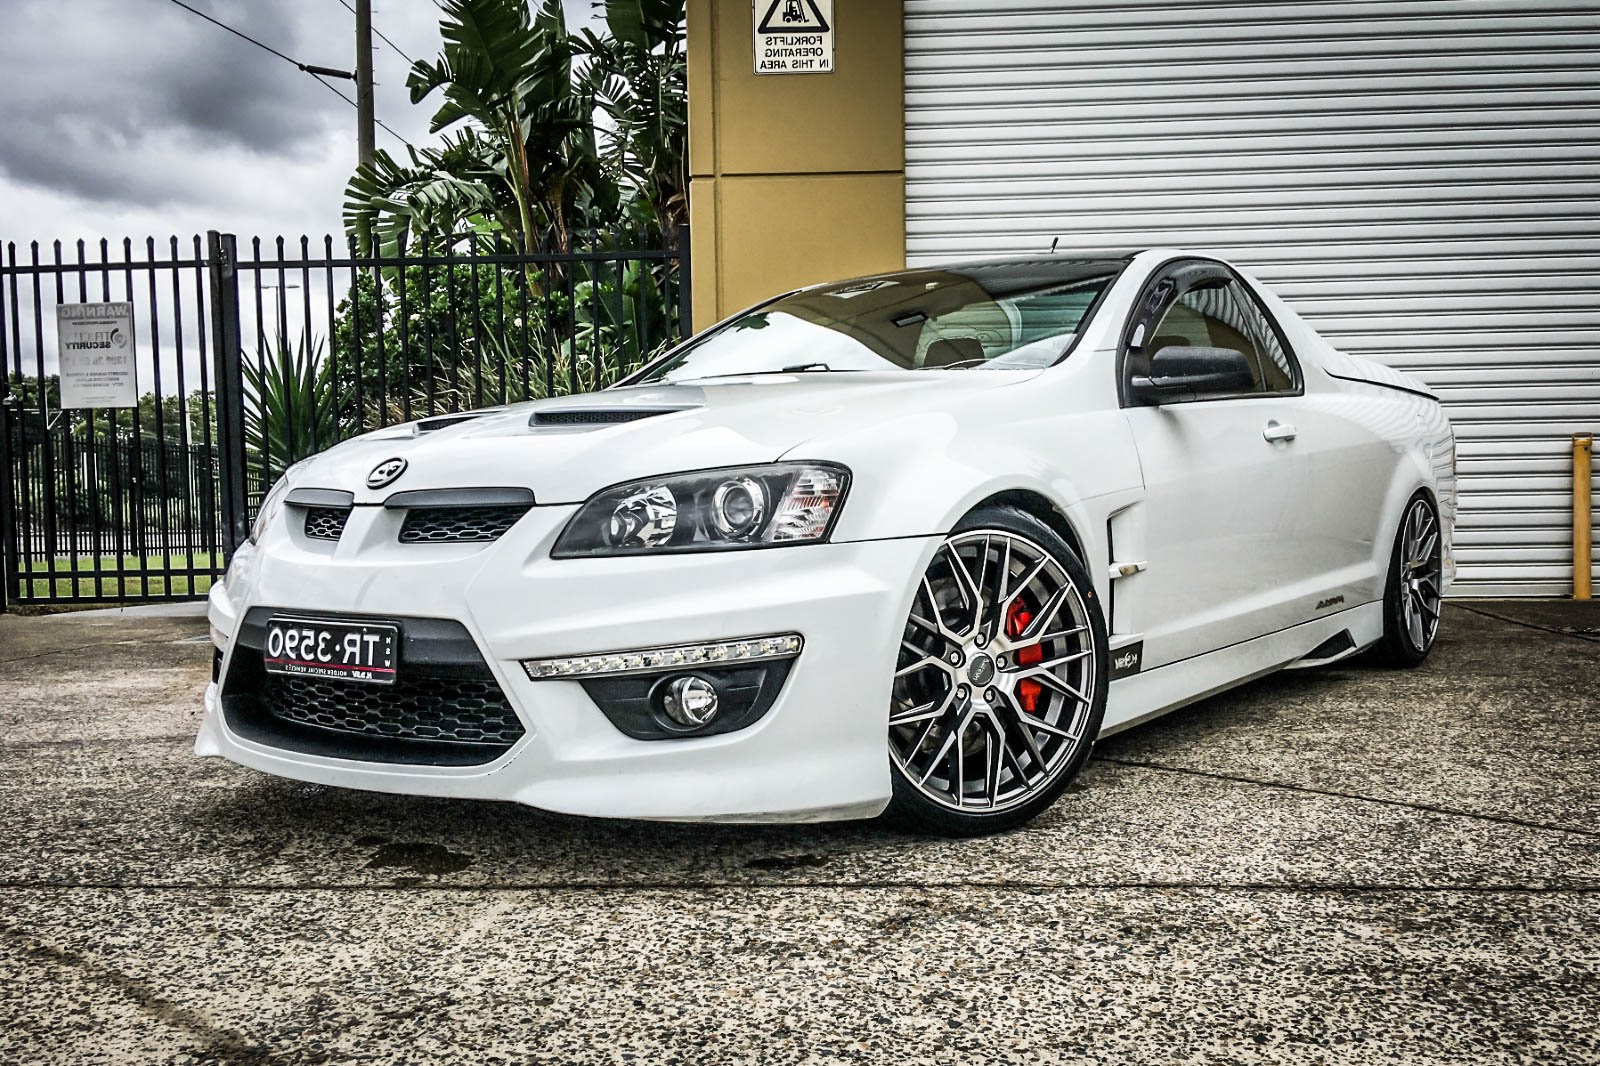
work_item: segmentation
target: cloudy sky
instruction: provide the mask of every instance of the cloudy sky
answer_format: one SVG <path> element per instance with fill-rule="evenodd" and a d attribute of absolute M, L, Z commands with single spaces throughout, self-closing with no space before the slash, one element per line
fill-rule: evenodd
<path fill-rule="evenodd" d="M 310 76 L 166 0 L 3 0 L 0 4 L 0 241 L 39 241 L 180 235 L 185 238 L 211 228 L 264 237 L 339 234 L 341 192 L 356 159 L 355 109 Z M 304 63 L 353 70 L 354 15 L 339 0 L 188 0 L 190 5 Z M 413 107 L 405 91 L 406 58 L 432 58 L 439 48 L 438 12 L 431 0 L 373 0 L 374 26 L 394 43 L 375 40 L 376 117 L 415 144 L 428 143 L 427 124 L 437 100 Z M 588 19 L 592 0 L 563 0 L 573 27 Z M 376 143 L 393 151 L 403 146 L 381 128 Z M 353 82 L 332 83 L 353 99 Z"/>

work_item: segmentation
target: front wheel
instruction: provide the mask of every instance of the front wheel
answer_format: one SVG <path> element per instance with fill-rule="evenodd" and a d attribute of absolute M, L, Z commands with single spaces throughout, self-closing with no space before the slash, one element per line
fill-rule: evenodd
<path fill-rule="evenodd" d="M 1103 719 L 1108 681 L 1107 631 L 1091 579 L 1082 562 L 1058 534 L 1030 514 L 1008 507 L 985 507 L 964 518 L 941 544 L 922 578 L 903 632 L 892 693 L 888 730 L 893 786 L 889 816 L 920 829 L 957 837 L 1001 831 L 1025 823 L 1053 803 L 1086 761 Z"/>
<path fill-rule="evenodd" d="M 1392 665 L 1411 667 L 1419 665 L 1426 659 L 1434 643 L 1442 610 L 1442 540 L 1437 511 L 1427 494 L 1418 493 L 1408 504 L 1393 547 L 1384 600 L 1384 631 L 1379 646 L 1380 656 Z"/>

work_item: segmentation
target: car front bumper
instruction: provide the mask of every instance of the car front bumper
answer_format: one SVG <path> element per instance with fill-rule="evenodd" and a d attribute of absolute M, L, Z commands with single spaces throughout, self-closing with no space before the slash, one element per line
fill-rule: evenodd
<path fill-rule="evenodd" d="M 486 545 L 399 545 L 380 508 L 358 508 L 336 547 L 317 546 L 282 529 L 240 553 L 226 580 L 212 592 L 209 614 L 215 638 L 226 644 L 221 677 L 228 677 L 239 618 L 260 605 L 307 617 L 322 612 L 388 618 L 450 618 L 465 625 L 527 732 L 500 757 L 478 766 L 430 766 L 327 757 L 273 747 L 236 734 L 223 714 L 217 684 L 209 686 L 196 750 L 278 776 L 342 787 L 435 796 L 508 800 L 562 813 L 627 818 L 730 821 L 809 821 L 875 816 L 890 798 L 887 719 L 894 662 L 916 579 L 938 543 L 933 537 L 637 558 L 551 560 L 548 547 L 573 511 L 570 507 L 536 507 L 500 541 Z M 576 680 L 529 680 L 521 661 L 778 634 L 799 632 L 805 643 L 770 711 L 744 730 L 699 738 L 637 741 L 616 729 Z"/>

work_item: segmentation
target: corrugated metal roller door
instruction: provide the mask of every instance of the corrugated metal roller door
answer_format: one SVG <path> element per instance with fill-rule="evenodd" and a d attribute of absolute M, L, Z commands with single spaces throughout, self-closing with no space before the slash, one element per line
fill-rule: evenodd
<path fill-rule="evenodd" d="M 1106 249 L 1169 244 L 1210 248 L 1235 259 L 1269 283 L 1340 347 L 1422 375 L 1445 397 L 1457 427 L 1463 496 L 1458 539 L 1462 594 L 1560 594 L 1570 591 L 1570 434 L 1600 429 L 1600 11 L 1594 3 L 1370 2 L 1202 4 L 1116 0 L 1070 6 L 1038 0 L 906 0 L 908 257 L 913 264 L 983 255 L 1043 252 L 1060 236 L 1062 249 Z"/>

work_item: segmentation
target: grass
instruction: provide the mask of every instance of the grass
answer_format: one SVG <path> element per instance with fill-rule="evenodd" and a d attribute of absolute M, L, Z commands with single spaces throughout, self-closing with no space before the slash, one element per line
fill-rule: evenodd
<path fill-rule="evenodd" d="M 29 575 L 20 581 L 21 599 L 36 597 L 70 598 L 87 602 L 182 597 L 206 594 L 214 580 L 208 571 L 213 565 L 212 553 L 199 552 L 192 555 L 182 553 L 114 556 L 80 556 L 75 567 L 70 556 L 36 561 L 30 566 Z M 188 572 L 192 566 L 197 572 L 192 581 Z M 148 576 L 138 573 L 142 569 L 152 571 Z"/>

